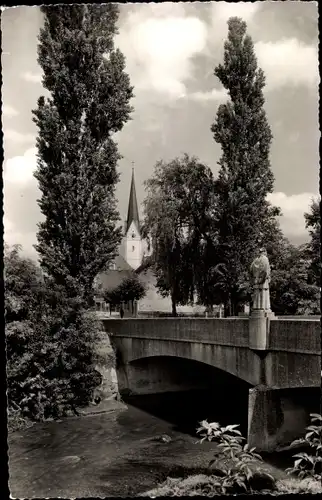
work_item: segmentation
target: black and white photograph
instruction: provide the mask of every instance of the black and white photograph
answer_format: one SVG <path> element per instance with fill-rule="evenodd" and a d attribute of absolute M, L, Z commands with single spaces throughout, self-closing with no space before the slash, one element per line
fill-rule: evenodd
<path fill-rule="evenodd" d="M 1 111 L 3 142 L 3 264 L 8 486 L 11 498 L 111 498 L 142 497 L 313 494 L 322 494 L 321 323 L 321 235 L 318 1 L 141 2 L 1 6 Z"/>

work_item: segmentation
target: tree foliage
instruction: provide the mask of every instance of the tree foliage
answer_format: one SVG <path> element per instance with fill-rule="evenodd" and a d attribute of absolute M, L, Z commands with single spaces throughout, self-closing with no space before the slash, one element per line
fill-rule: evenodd
<path fill-rule="evenodd" d="M 303 315 L 320 314 L 320 289 L 311 281 L 310 276 L 311 263 L 307 255 L 306 244 L 300 247 L 296 247 L 286 240 L 279 244 L 279 257 L 275 259 L 272 269 L 270 290 L 272 310 L 279 315 Z"/>
<path fill-rule="evenodd" d="M 146 293 L 146 288 L 144 284 L 140 281 L 138 277 L 134 273 L 134 275 L 124 279 L 118 286 L 110 290 L 107 290 L 104 295 L 104 298 L 107 303 L 116 304 L 120 304 L 123 302 L 131 302 L 142 299 Z"/>
<path fill-rule="evenodd" d="M 212 230 L 214 201 L 213 178 L 211 170 L 203 164 L 195 157 L 190 157 L 186 154 L 169 162 L 159 161 L 155 167 L 154 174 L 145 184 L 147 194 L 144 203 L 144 221 L 142 229 L 143 236 L 147 238 L 152 252 L 153 269 L 156 276 L 158 289 L 163 296 L 171 295 L 172 305 L 172 313 L 176 316 L 176 305 L 185 304 L 193 301 L 197 286 L 202 287 L 202 283 L 198 281 L 198 274 L 203 241 L 210 241 Z"/>
<path fill-rule="evenodd" d="M 304 214 L 305 219 L 306 227 L 309 231 L 310 235 L 310 242 L 307 249 L 309 258 L 311 263 L 310 268 L 310 281 L 319 287 L 321 287 L 321 224 L 320 203 L 320 199 L 316 199 L 312 201 L 309 212 Z"/>
<path fill-rule="evenodd" d="M 218 178 L 215 183 L 216 187 L 217 203 L 216 207 L 218 243 L 216 253 L 218 282 L 222 282 L 219 293 L 225 298 L 226 310 L 230 304 L 230 314 L 236 313 L 238 304 L 245 294 L 245 288 L 248 281 L 248 269 L 257 247 L 266 243 L 265 233 L 269 232 L 269 226 L 274 225 L 279 211 L 276 207 L 272 207 L 267 200 L 267 195 L 273 191 L 274 178 L 270 166 L 269 153 L 272 136 L 265 112 L 263 90 L 265 83 L 264 73 L 258 66 L 251 37 L 246 32 L 247 27 L 245 22 L 238 18 L 230 18 L 228 22 L 228 37 L 224 45 L 224 62 L 215 68 L 215 75 L 228 92 L 229 100 L 226 104 L 221 104 L 218 109 L 216 119 L 211 128 L 215 141 L 221 145 L 222 153 L 219 163 L 220 168 Z"/>
<path fill-rule="evenodd" d="M 115 227 L 118 217 L 115 199 L 115 185 L 118 180 L 117 163 L 120 158 L 113 135 L 120 130 L 129 118 L 131 110 L 129 103 L 132 93 L 128 75 L 124 72 L 125 61 L 121 52 L 114 48 L 118 10 L 116 4 L 92 5 L 81 5 L 43 6 L 44 26 L 40 31 L 38 53 L 38 61 L 43 70 L 43 87 L 49 91 L 50 97 L 39 97 L 37 109 L 32 112 L 39 131 L 37 140 L 38 156 L 38 166 L 35 174 L 42 194 L 38 202 L 45 219 L 39 226 L 37 250 L 40 256 L 40 263 L 45 272 L 66 289 L 69 296 L 81 295 L 85 301 L 91 301 L 94 278 L 114 256 L 121 236 L 120 230 Z"/>
<path fill-rule="evenodd" d="M 8 399 L 9 414 L 13 412 L 21 417 L 27 417 L 33 420 L 41 420 L 48 417 L 58 417 L 89 402 L 94 388 L 100 382 L 100 376 L 94 369 L 95 354 L 92 348 L 99 332 L 99 326 L 91 315 L 87 314 L 81 307 L 81 300 L 66 297 L 64 287 L 59 287 L 53 282 L 43 280 L 41 271 L 38 265 L 30 259 L 24 257 L 20 246 L 15 244 L 12 248 L 5 246 L 4 262 L 5 272 L 6 342 Z"/>
<path fill-rule="evenodd" d="M 5 244 L 4 251 L 4 270 L 5 292 L 5 316 L 6 324 L 16 321 L 24 321 L 34 319 L 35 315 L 39 312 L 43 297 L 43 287 L 44 285 L 41 270 L 33 260 L 22 256 L 22 247 L 18 244 L 11 246 Z"/>

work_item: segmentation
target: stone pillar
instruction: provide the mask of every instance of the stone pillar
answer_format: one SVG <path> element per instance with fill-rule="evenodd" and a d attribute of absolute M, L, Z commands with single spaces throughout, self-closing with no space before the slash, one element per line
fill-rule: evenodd
<path fill-rule="evenodd" d="M 279 391 L 269 389 L 265 387 L 258 386 L 249 390 L 248 409 L 248 443 L 250 447 L 255 447 L 259 451 L 271 451 L 275 450 L 278 443 L 278 437 L 279 431 L 283 425 L 284 420 Z"/>
<path fill-rule="evenodd" d="M 253 310 L 249 319 L 249 345 L 250 349 L 259 350 L 266 350 L 268 347 L 269 321 L 268 317 L 264 310 Z"/>
<path fill-rule="evenodd" d="M 275 314 L 271 311 L 267 311 L 263 309 L 253 309 L 249 318 L 249 345 L 250 349 L 259 350 L 267 350 L 269 345 L 269 341 L 270 321 L 275 319 Z"/>
<path fill-rule="evenodd" d="M 138 317 L 138 301 L 136 300 L 135 299 L 133 303 L 134 305 L 134 312 L 133 316 L 136 317 Z"/>
<path fill-rule="evenodd" d="M 311 412 L 315 412 L 319 404 L 318 397 L 315 404 L 307 404 L 311 394 L 305 396 L 305 388 L 285 390 L 271 389 L 264 386 L 258 386 L 249 390 L 248 407 L 248 442 L 251 447 L 256 447 L 258 451 L 274 451 L 278 448 L 282 448 L 290 445 L 293 440 L 300 438 L 305 435 L 306 428 L 309 424 L 310 420 L 309 416 Z"/>

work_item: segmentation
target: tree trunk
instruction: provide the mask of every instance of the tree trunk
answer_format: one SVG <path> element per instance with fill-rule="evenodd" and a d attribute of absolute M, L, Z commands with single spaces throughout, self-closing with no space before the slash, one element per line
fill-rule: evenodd
<path fill-rule="evenodd" d="M 174 298 L 172 297 L 174 296 L 171 296 L 172 308 L 172 316 L 175 317 L 177 316 L 176 306 L 176 302 Z"/>
<path fill-rule="evenodd" d="M 228 299 L 225 301 L 224 306 L 224 318 L 232 316 L 232 306 L 231 295 L 229 295 Z"/>

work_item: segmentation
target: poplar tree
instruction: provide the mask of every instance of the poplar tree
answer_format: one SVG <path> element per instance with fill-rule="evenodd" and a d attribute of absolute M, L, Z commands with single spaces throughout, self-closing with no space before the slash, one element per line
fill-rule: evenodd
<path fill-rule="evenodd" d="M 240 18 L 233 17 L 228 20 L 228 37 L 224 44 L 224 61 L 216 67 L 214 73 L 228 92 L 229 101 L 219 106 L 215 121 L 211 127 L 215 141 L 221 145 L 222 154 L 219 163 L 220 168 L 216 185 L 217 203 L 216 210 L 218 243 L 216 253 L 218 283 L 226 310 L 226 314 L 237 314 L 239 302 L 246 300 L 245 293 L 247 286 L 249 266 L 259 245 L 266 245 L 270 228 L 276 224 L 275 216 L 279 215 L 279 209 L 271 206 L 265 197 L 273 191 L 274 179 L 269 158 L 272 135 L 264 107 L 265 101 L 263 91 L 265 84 L 264 72 L 258 67 L 252 39 L 247 33 L 246 23 Z"/>
<path fill-rule="evenodd" d="M 113 135 L 121 130 L 130 117 L 132 90 L 128 76 L 125 72 L 125 60 L 123 54 L 114 45 L 114 38 L 117 32 L 118 7 L 113 4 L 93 5 L 91 4 L 46 6 L 41 8 L 44 15 L 44 27 L 39 31 L 38 62 L 43 71 L 43 86 L 49 93 L 49 97 L 39 97 L 37 109 L 32 112 L 39 131 L 37 140 L 38 156 L 38 165 L 35 176 L 39 183 L 41 197 L 38 202 L 45 220 L 39 224 L 37 251 L 40 257 L 40 263 L 47 276 L 65 289 L 68 297 L 81 297 L 81 302 L 90 303 L 92 295 L 94 277 L 114 258 L 121 235 L 116 225 L 119 218 L 115 198 L 115 187 L 118 180 L 117 163 L 120 157 Z"/>

